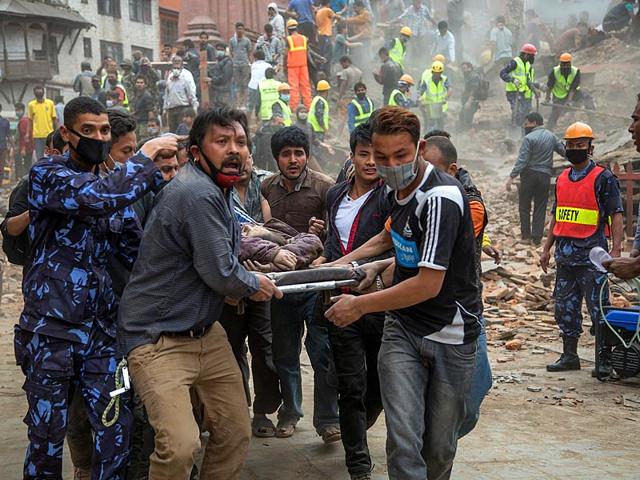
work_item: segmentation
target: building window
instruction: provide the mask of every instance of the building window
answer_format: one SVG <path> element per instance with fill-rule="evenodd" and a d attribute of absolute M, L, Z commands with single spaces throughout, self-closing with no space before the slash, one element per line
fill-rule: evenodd
<path fill-rule="evenodd" d="M 138 50 L 142 52 L 143 57 L 147 57 L 148 59 L 153 60 L 153 49 L 132 45 L 131 48 L 132 56 L 134 51 Z"/>
<path fill-rule="evenodd" d="M 101 60 L 108 56 L 113 58 L 118 65 L 123 59 L 123 47 L 122 43 L 103 41 L 101 39 L 100 44 Z"/>
<path fill-rule="evenodd" d="M 83 39 L 84 55 L 85 58 L 91 58 L 93 57 L 92 52 L 92 42 L 91 38 L 84 37 Z"/>
<path fill-rule="evenodd" d="M 147 24 L 152 24 L 151 15 L 151 0 L 129 0 L 129 15 L 131 21 L 139 22 Z"/>
<path fill-rule="evenodd" d="M 120 0 L 97 0 L 98 9 L 98 13 L 102 15 L 111 16 L 117 18 L 121 18 L 120 7 Z"/>
<path fill-rule="evenodd" d="M 174 45 L 178 38 L 178 21 L 174 19 L 170 18 L 161 18 L 161 26 L 160 30 L 161 34 L 161 43 Z"/>

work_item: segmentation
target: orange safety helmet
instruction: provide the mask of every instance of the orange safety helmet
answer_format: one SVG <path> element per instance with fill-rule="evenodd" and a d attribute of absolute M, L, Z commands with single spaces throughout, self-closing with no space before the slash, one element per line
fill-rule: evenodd
<path fill-rule="evenodd" d="M 595 139 L 592 128 L 588 124 L 580 122 L 576 122 L 569 126 L 566 131 L 564 137 L 565 140 L 584 138 Z"/>
<path fill-rule="evenodd" d="M 277 91 L 279 92 L 284 91 L 290 91 L 290 89 L 291 89 L 289 84 L 285 82 L 283 82 L 277 87 Z"/>
<path fill-rule="evenodd" d="M 537 54 L 537 49 L 533 44 L 527 43 L 522 46 L 520 52 L 535 55 Z"/>
<path fill-rule="evenodd" d="M 408 74 L 404 74 L 400 77 L 399 81 L 402 82 L 404 82 L 410 85 L 414 85 L 414 80 L 412 76 Z"/>
<path fill-rule="evenodd" d="M 564 63 L 568 63 L 572 62 L 572 55 L 569 53 L 565 52 L 560 55 L 560 62 Z"/>

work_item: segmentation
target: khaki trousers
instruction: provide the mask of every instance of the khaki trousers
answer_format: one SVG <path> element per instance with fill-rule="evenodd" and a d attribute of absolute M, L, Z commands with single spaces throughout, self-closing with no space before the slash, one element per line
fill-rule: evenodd
<path fill-rule="evenodd" d="M 216 322 L 202 338 L 179 337 L 163 335 L 155 344 L 148 344 L 135 348 L 127 357 L 133 384 L 143 402 L 148 414 L 149 421 L 155 432 L 155 449 L 150 458 L 149 480 L 188 480 L 197 453 L 200 447 L 200 428 L 194 417 L 190 395 L 190 388 L 196 392 L 204 413 L 204 427 L 210 434 L 203 461 L 200 477 L 204 479 L 237 480 L 247 453 L 251 435 L 250 424 L 242 377 L 223 328 Z"/>

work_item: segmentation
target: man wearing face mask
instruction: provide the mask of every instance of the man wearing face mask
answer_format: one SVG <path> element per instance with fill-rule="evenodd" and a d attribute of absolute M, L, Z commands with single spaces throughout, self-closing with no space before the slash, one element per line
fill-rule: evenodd
<path fill-rule="evenodd" d="M 533 65 L 537 51 L 534 45 L 527 43 L 522 46 L 520 54 L 508 63 L 500 72 L 500 77 L 505 83 L 506 96 L 511 108 L 511 123 L 512 127 L 519 128 L 527 115 L 531 109 L 532 96 L 535 90 L 537 96 L 537 88 L 535 72 Z"/>
<path fill-rule="evenodd" d="M 553 68 L 548 77 L 546 99 L 548 103 L 553 96 L 553 106 L 551 114 L 548 121 L 549 129 L 554 129 L 556 125 L 557 121 L 564 112 L 562 105 L 574 106 L 577 104 L 583 104 L 585 108 L 591 110 L 596 109 L 592 97 L 583 91 L 580 86 L 581 78 L 581 74 L 579 69 L 572 65 L 572 55 L 569 53 L 564 53 L 560 55 L 560 65 Z"/>
<path fill-rule="evenodd" d="M 400 78 L 397 84 L 397 89 L 392 91 L 389 97 L 389 106 L 399 106 L 405 108 L 411 108 L 417 105 L 410 97 L 410 90 L 414 83 L 413 78 L 407 74 L 403 74 Z"/>
<path fill-rule="evenodd" d="M 105 176 L 98 176 L 98 166 L 108 157 L 110 142 L 110 127 L 107 113 L 101 104 L 87 97 L 79 97 L 69 101 L 64 110 L 65 124 L 60 129 L 63 138 L 69 145 L 69 154 L 44 158 L 31 168 L 29 179 L 29 237 L 33 254 L 24 278 L 24 309 L 15 330 L 15 357 L 26 377 L 24 387 L 30 407 L 26 419 L 30 444 L 27 450 L 24 471 L 24 479 L 61 478 L 63 443 L 67 425 L 67 412 L 71 394 L 75 388 L 82 394 L 95 439 L 95 453 L 91 469 L 95 479 L 122 479 L 128 448 L 128 434 L 131 416 L 125 399 L 121 401 L 119 415 L 112 425 L 106 427 L 101 418 L 110 400 L 109 392 L 115 390 L 116 351 L 115 336 L 116 305 L 110 277 L 106 269 L 107 258 L 116 255 L 132 267 L 141 232 L 130 205 L 149 191 L 162 183 L 162 177 L 153 160 L 161 150 L 176 150 L 176 139 L 157 139 L 150 142 L 128 161 L 126 166 Z"/>
<path fill-rule="evenodd" d="M 56 118 L 55 106 L 52 100 L 45 98 L 45 92 L 43 86 L 37 86 L 33 88 L 35 99 L 29 102 L 27 108 L 27 113 L 31 123 L 31 129 L 34 142 L 37 160 L 44 155 L 45 142 L 47 137 L 54 129 L 55 118 Z"/>
<path fill-rule="evenodd" d="M 198 111 L 198 100 L 196 96 L 196 87 L 193 76 L 190 71 L 183 67 L 183 59 L 177 55 L 172 58 L 172 69 L 168 74 L 166 81 L 164 104 L 164 108 L 167 113 L 169 130 L 174 133 L 182 119 L 184 108 L 191 107 L 194 111 Z"/>
<path fill-rule="evenodd" d="M 547 366 L 547 371 L 556 372 L 580 369 L 580 361 L 577 352 L 578 341 L 582 331 L 582 299 L 585 299 L 593 326 L 600 318 L 599 297 L 602 285 L 608 277 L 596 269 L 588 258 L 592 248 L 599 247 L 610 250 L 606 235 L 610 233 L 611 239 L 610 255 L 615 258 L 620 257 L 623 228 L 623 209 L 618 182 L 611 171 L 595 164 L 592 157 L 594 136 L 590 125 L 578 122 L 569 126 L 565 133 L 566 157 L 572 165 L 561 173 L 556 182 L 556 199 L 551 211 L 552 215 L 546 240 L 540 258 L 540 264 L 545 274 L 549 265 L 551 247 L 555 244 L 556 277 L 555 294 L 555 319 L 560 329 L 563 342 L 563 353 L 555 363 Z M 609 350 L 600 351 L 600 367 L 599 378 L 609 375 L 610 369 Z M 603 302 L 608 305 L 608 297 Z M 594 326 L 590 331 L 594 335 Z"/>
<path fill-rule="evenodd" d="M 283 296 L 266 276 L 247 272 L 239 262 L 240 229 L 234 215 L 231 187 L 239 180 L 249 154 L 248 128 L 245 113 L 227 108 L 214 108 L 197 116 L 190 132 L 190 152 L 192 160 L 158 195 L 154 211 L 145 228 L 139 257 L 120 303 L 118 341 L 122 352 L 126 354 L 133 383 L 143 402 L 155 434 L 155 451 L 150 457 L 149 479 L 188 479 L 200 444 L 200 430 L 193 414 L 190 390 L 195 390 L 204 410 L 204 423 L 211 436 L 207 446 L 200 478 L 238 479 L 247 451 L 251 433 L 242 377 L 223 328 L 219 322 L 226 297 L 264 301 Z"/>
<path fill-rule="evenodd" d="M 339 260 L 343 263 L 373 257 L 395 247 L 396 264 L 391 288 L 360 296 L 341 295 L 332 299 L 334 305 L 326 313 L 326 318 L 339 327 L 344 327 L 373 312 L 387 312 L 378 360 L 378 370 L 387 425 L 387 457 L 390 480 L 423 480 L 427 478 L 450 479 L 460 429 L 466 417 L 466 403 L 476 364 L 476 342 L 481 329 L 478 285 L 473 281 L 476 275 L 474 262 L 475 242 L 469 203 L 461 184 L 423 159 L 426 146 L 420 139 L 420 123 L 416 115 L 402 108 L 389 106 L 376 111 L 371 120 L 373 153 L 378 173 L 390 189 L 390 215 L 384 229 L 359 248 Z"/>
<path fill-rule="evenodd" d="M 357 82 L 354 87 L 355 98 L 351 100 L 347 107 L 347 122 L 350 134 L 357 126 L 367 123 L 374 110 L 374 105 L 372 100 L 367 95 L 367 88 L 365 84 L 361 82 Z"/>
<path fill-rule="evenodd" d="M 31 127 L 31 123 L 25 113 L 25 105 L 19 102 L 14 105 L 14 107 L 18 121 L 16 128 L 17 151 L 15 158 L 16 179 L 20 179 L 27 174 L 31 167 L 34 148 Z"/>
<path fill-rule="evenodd" d="M 292 126 L 292 113 L 289 106 L 290 96 L 290 87 L 288 84 L 283 82 L 277 88 L 278 96 L 278 100 L 275 101 L 271 108 L 272 118 L 277 118 L 282 120 L 282 125 L 287 126 Z"/>
<path fill-rule="evenodd" d="M 538 112 L 531 112 L 525 119 L 523 126 L 525 132 L 516 163 L 513 168 L 506 184 L 506 190 L 510 191 L 515 178 L 520 176 L 519 201 L 519 208 L 521 231 L 521 239 L 526 243 L 533 241 L 534 245 L 539 246 L 543 236 L 551 176 L 553 175 L 553 156 L 554 152 L 564 157 L 565 149 L 561 141 L 550 131 L 543 127 L 544 119 Z M 531 206 L 532 200 L 534 204 L 533 211 L 533 218 L 531 221 Z"/>
<path fill-rule="evenodd" d="M 211 80 L 210 83 L 211 88 L 210 97 L 216 106 L 231 106 L 231 86 L 233 75 L 233 63 L 230 57 L 226 53 L 226 45 L 222 43 L 215 44 L 217 62 L 213 65 L 209 67 L 208 75 Z"/>

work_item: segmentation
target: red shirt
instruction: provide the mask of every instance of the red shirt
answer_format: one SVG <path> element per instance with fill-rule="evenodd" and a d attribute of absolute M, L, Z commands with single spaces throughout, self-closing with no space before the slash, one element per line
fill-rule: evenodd
<path fill-rule="evenodd" d="M 34 148 L 32 135 L 31 126 L 29 118 L 25 114 L 19 121 L 17 126 L 18 146 L 20 151 L 24 150 L 28 154 L 33 152 Z"/>

